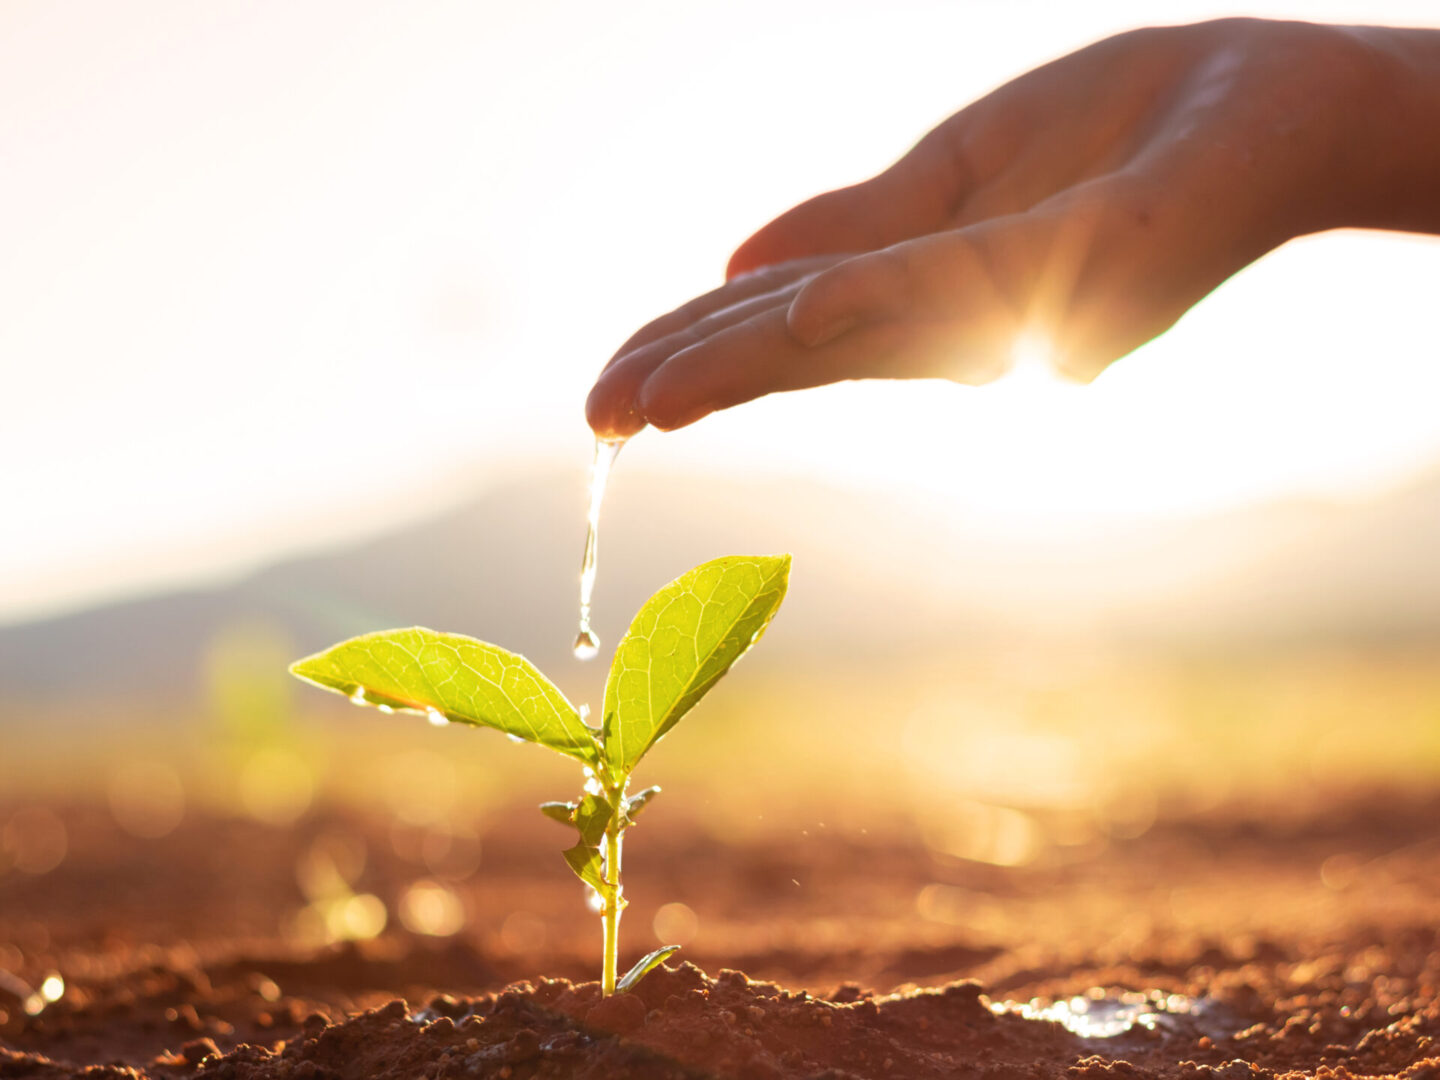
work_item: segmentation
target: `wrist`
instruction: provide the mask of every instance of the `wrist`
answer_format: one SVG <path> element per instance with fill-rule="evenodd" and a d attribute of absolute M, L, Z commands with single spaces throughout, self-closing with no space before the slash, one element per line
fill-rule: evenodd
<path fill-rule="evenodd" d="M 1344 91 L 1337 134 L 1315 183 L 1330 192 L 1318 228 L 1354 227 L 1440 233 L 1440 30 L 1376 27 L 1324 27 L 1332 36 L 1335 69 L 1340 71 Z"/>

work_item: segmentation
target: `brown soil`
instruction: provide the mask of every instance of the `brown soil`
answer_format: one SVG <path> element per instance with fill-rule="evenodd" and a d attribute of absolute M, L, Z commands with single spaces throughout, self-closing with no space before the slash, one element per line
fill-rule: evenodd
<path fill-rule="evenodd" d="M 1222 816 L 1159 823 L 1135 839 L 1088 840 L 1010 869 L 937 856 L 912 836 L 773 835 L 726 846 L 687 824 L 646 826 L 630 852 L 627 960 L 655 943 L 649 927 L 658 903 L 680 900 L 693 910 L 701 927 L 682 964 L 652 974 L 635 993 L 602 1001 L 588 976 L 598 961 L 598 921 L 581 910 L 547 822 L 482 837 L 478 871 L 450 881 L 470 919 L 452 938 L 421 937 L 395 924 L 402 894 L 416 878 L 445 875 L 395 826 L 333 813 L 285 830 L 195 816 L 163 840 L 135 840 L 93 808 L 63 811 L 68 855 L 48 873 L 0 872 L 0 962 L 33 987 L 58 971 L 64 996 L 28 1017 L 13 986 L 0 981 L 0 1077 L 200 1077 L 278 1080 L 481 1077 L 980 1077 L 1259 1080 L 1273 1076 L 1440 1078 L 1440 799 L 1355 798 L 1298 822 Z M 374 940 L 317 948 L 296 940 L 295 915 L 305 904 L 295 867 L 336 842 L 366 853 L 350 884 L 387 904 L 391 925 Z M 1100 1039 L 1001 1006 L 1084 994 L 1111 999 L 1128 989 L 1157 1002 L 1155 1024 Z"/>

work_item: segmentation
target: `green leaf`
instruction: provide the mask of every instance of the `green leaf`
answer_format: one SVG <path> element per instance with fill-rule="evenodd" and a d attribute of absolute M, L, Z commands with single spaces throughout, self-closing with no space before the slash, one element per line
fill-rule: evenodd
<path fill-rule="evenodd" d="M 562 824 L 573 825 L 575 812 L 578 806 L 574 803 L 559 801 L 551 801 L 540 804 L 539 809 L 542 814 Z"/>
<path fill-rule="evenodd" d="M 491 727 L 595 766 L 599 761 L 599 749 L 594 735 L 565 696 L 525 658 L 469 637 L 416 627 L 361 635 L 294 663 L 290 669 L 295 676 L 363 703 L 417 712 L 437 711 L 451 721 Z"/>
<path fill-rule="evenodd" d="M 651 952 L 634 965 L 617 983 L 617 990 L 621 992 L 630 991 L 649 973 L 681 949 L 680 945 L 668 945 Z"/>
<path fill-rule="evenodd" d="M 605 756 L 613 777 L 626 776 L 656 741 L 665 735 L 763 633 L 785 596 L 791 559 L 783 556 L 720 558 L 694 568 L 660 590 L 643 605 L 617 647 L 606 687 L 603 725 Z"/>
<path fill-rule="evenodd" d="M 598 849 L 582 842 L 562 852 L 566 862 L 578 877 L 597 891 L 603 893 L 606 887 L 603 877 L 601 856 Z"/>
<path fill-rule="evenodd" d="M 588 846 L 598 848 L 605 833 L 616 813 L 615 807 L 601 796 L 587 793 L 580 802 L 574 816 L 574 823 L 579 833 L 581 842 Z"/>
<path fill-rule="evenodd" d="M 661 792 L 661 788 L 657 786 L 651 786 L 626 799 L 625 808 L 627 818 L 633 821 L 651 800 Z"/>

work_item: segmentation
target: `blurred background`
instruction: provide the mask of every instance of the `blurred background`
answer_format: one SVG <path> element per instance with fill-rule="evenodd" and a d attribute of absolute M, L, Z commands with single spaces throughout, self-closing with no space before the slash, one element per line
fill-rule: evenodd
<path fill-rule="evenodd" d="M 61 801 L 92 805 L 135 839 L 162 838 L 197 813 L 290 826 L 338 804 L 393 822 L 393 843 L 434 872 L 433 891 L 388 901 L 417 926 L 459 927 L 451 881 L 480 865 L 476 835 L 576 786 L 565 762 L 486 734 L 360 711 L 288 679 L 285 663 L 349 634 L 410 623 L 470 633 L 528 654 L 578 702 L 598 703 L 610 650 L 638 603 L 679 571 L 726 552 L 794 552 L 792 596 L 762 646 L 646 763 L 675 816 L 727 837 L 906 827 L 948 858 L 1025 866 L 1143 834 L 1158 819 L 1246 805 L 1269 817 L 1306 813 L 1341 790 L 1430 790 L 1440 777 L 1440 349 L 1433 328 L 1440 241 L 1396 235 L 1334 233 L 1291 244 L 1228 282 L 1167 334 L 1082 389 L 1027 371 L 983 391 L 944 384 L 855 385 L 771 398 L 674 434 L 641 433 L 620 455 L 603 515 L 595 621 L 607 648 L 588 666 L 571 657 L 590 450 L 581 404 L 597 369 L 637 325 L 717 283 L 730 250 L 793 202 L 878 171 L 948 113 L 1021 72 L 1114 31 L 1238 12 L 1215 2 L 656 3 L 8 2 L 0 8 L 0 359 L 6 403 L 0 449 L 0 874 L 44 875 L 66 858 Z M 1433 1 L 1250 3 L 1246 14 L 1437 25 Z M 344 843 L 298 870 L 307 895 L 346 897 Z M 369 901 L 326 916 L 344 926 L 374 929 Z"/>

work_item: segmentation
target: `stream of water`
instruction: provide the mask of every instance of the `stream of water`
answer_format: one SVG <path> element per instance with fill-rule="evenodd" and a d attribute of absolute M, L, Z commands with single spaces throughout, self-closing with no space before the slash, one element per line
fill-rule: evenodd
<path fill-rule="evenodd" d="M 589 660 L 599 654 L 600 640 L 591 625 L 591 607 L 597 568 L 598 525 L 601 508 L 609 475 L 616 457 L 624 444 L 624 439 L 597 439 L 589 483 L 589 503 L 587 517 L 587 533 L 580 575 L 579 612 L 578 631 L 573 648 L 576 659 Z"/>

